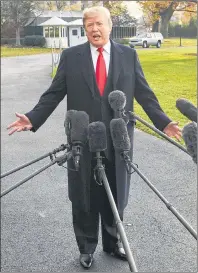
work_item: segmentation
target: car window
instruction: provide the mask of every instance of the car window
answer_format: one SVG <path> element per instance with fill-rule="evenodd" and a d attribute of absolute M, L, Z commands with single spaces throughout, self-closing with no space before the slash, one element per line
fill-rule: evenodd
<path fill-rule="evenodd" d="M 146 37 L 149 38 L 151 38 L 152 37 L 150 33 L 148 33 Z"/>

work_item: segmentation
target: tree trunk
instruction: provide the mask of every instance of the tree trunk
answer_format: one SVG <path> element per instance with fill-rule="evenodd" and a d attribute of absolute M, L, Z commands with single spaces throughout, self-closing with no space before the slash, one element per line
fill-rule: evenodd
<path fill-rule="evenodd" d="M 152 26 L 152 32 L 159 32 L 159 20 L 157 20 Z"/>
<path fill-rule="evenodd" d="M 168 36 L 168 28 L 169 22 L 175 10 L 173 8 L 174 0 L 167 9 L 160 14 L 161 18 L 160 27 L 160 31 L 164 37 L 165 38 L 169 37 Z"/>
<path fill-rule="evenodd" d="M 20 40 L 20 27 L 16 27 L 16 46 L 20 46 L 21 45 Z"/>

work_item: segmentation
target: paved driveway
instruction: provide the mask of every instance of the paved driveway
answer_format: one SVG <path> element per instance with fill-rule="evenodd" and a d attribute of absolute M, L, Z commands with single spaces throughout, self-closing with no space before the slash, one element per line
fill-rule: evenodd
<path fill-rule="evenodd" d="M 78 252 L 73 232 L 71 218 L 71 205 L 67 195 L 67 170 L 56 165 L 32 179 L 2 198 L 1 237 L 1 260 L 2 272 L 83 272 L 78 262 Z M 35 133 L 27 132 L 17 133 L 12 136 L 7 135 L 6 126 L 15 120 L 15 112 L 25 113 L 31 109 L 37 102 L 40 96 L 50 85 L 51 59 L 50 54 L 42 55 L 2 58 L 2 114 L 1 131 L 2 173 L 40 156 L 66 142 L 63 124 L 66 111 L 66 100 L 62 101 L 44 125 Z M 126 210 L 124 223 L 128 238 L 139 272 L 197 272 L 196 257 L 196 241 L 158 198 L 148 187 L 137 174 L 133 174 L 131 184 L 130 201 Z M 196 229 L 196 167 L 189 156 L 170 144 L 137 130 L 135 134 L 135 141 L 134 162 L 138 164 L 140 169 L 189 222 Z M 116 260 L 102 252 L 101 238 L 95 254 L 95 261 L 91 272 L 129 272 L 128 263 Z M 6 189 L 49 162 L 48 158 L 14 174 L 2 180 L 2 190 Z"/>

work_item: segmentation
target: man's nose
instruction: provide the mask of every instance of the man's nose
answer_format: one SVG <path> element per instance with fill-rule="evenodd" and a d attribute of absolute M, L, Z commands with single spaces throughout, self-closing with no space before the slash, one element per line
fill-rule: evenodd
<path fill-rule="evenodd" d="M 98 28 L 97 24 L 94 24 L 93 27 L 94 28 L 91 30 L 96 31 L 98 30 Z"/>

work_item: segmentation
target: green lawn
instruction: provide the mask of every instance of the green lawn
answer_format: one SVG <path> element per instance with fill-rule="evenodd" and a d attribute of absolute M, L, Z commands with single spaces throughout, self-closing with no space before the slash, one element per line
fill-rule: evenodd
<path fill-rule="evenodd" d="M 37 54 L 50 53 L 51 51 L 51 49 L 49 48 L 18 48 L 11 47 L 1 46 L 1 57 L 10 57 L 17 56 L 32 55 Z"/>
<path fill-rule="evenodd" d="M 162 47 L 176 47 L 180 46 L 180 38 L 173 38 L 169 39 L 164 39 L 164 44 L 163 42 Z M 197 44 L 197 39 L 191 39 L 181 38 L 181 45 L 186 47 L 187 46 L 196 46 Z"/>
<path fill-rule="evenodd" d="M 176 121 L 178 121 L 181 127 L 188 122 L 188 119 L 183 116 L 175 107 L 175 103 L 178 98 L 185 98 L 189 100 L 196 105 L 196 63 L 197 59 L 196 52 L 196 47 L 183 47 L 179 48 L 163 48 L 159 49 L 155 48 L 146 50 L 141 49 L 137 49 L 138 54 L 147 80 L 150 86 L 153 90 L 157 97 L 162 107 L 169 117 Z M 135 110 L 136 114 L 141 116 L 144 119 L 150 122 L 147 116 L 139 105 L 140 104 L 135 103 Z M 142 125 L 138 122 L 137 127 L 145 131 L 154 134 L 151 130 Z"/>

